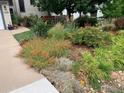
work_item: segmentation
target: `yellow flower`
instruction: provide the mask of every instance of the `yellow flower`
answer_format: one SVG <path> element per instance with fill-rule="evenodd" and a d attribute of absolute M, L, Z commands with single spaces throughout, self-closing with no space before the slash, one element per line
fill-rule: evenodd
<path fill-rule="evenodd" d="M 83 86 L 84 86 L 85 82 L 84 80 L 80 80 L 80 85 Z"/>

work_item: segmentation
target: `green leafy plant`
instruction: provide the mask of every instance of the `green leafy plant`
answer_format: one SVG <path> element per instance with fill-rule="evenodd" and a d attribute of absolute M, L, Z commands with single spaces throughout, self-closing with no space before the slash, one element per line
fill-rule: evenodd
<path fill-rule="evenodd" d="M 79 45 L 84 44 L 91 47 L 98 47 L 105 44 L 109 44 L 111 41 L 111 37 L 108 33 L 102 32 L 97 29 L 92 27 L 93 28 L 89 28 L 79 29 L 79 31 L 75 32 L 72 37 L 72 40 L 74 44 L 81 44 Z"/>
<path fill-rule="evenodd" d="M 12 16 L 12 23 L 15 25 L 20 25 L 23 21 L 23 20 L 20 15 L 19 15 L 15 12 Z"/>
<path fill-rule="evenodd" d="M 66 38 L 67 34 L 66 30 L 65 32 L 64 30 L 64 26 L 61 24 L 59 23 L 57 24 L 52 28 L 48 31 L 48 36 L 49 38 L 60 39 L 58 40 L 63 39 L 64 40 Z"/>
<path fill-rule="evenodd" d="M 43 37 L 47 35 L 48 27 L 47 23 L 43 22 L 42 20 L 38 20 L 35 24 L 31 29 L 31 31 L 33 31 L 34 32 L 36 36 L 41 37 L 39 36 L 43 36 Z"/>
<path fill-rule="evenodd" d="M 29 15 L 31 16 L 24 16 L 23 18 L 23 22 L 24 26 L 29 27 L 31 27 L 37 23 L 37 21 L 41 20 L 42 19 L 37 17 L 39 16 Z"/>

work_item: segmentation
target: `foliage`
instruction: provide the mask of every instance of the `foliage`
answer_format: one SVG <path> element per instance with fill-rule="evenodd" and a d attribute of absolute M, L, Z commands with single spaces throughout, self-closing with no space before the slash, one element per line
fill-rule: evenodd
<path fill-rule="evenodd" d="M 84 14 L 88 13 L 91 8 L 89 5 L 89 2 L 90 4 L 91 0 L 76 0 L 75 3 L 75 8 L 80 14 L 80 18 L 81 16 L 82 11 L 83 13 Z"/>
<path fill-rule="evenodd" d="M 21 43 L 25 41 L 27 41 L 33 39 L 35 36 L 33 32 L 31 31 L 26 31 L 28 32 L 18 33 L 20 34 L 15 34 L 14 36 L 18 42 L 19 41 Z"/>
<path fill-rule="evenodd" d="M 72 37 L 72 40 L 74 44 L 82 44 L 92 47 L 100 47 L 98 46 L 109 44 L 111 41 L 111 37 L 108 33 L 102 32 L 97 29 L 92 27 L 93 28 L 89 28 L 79 29 L 79 31 L 75 32 Z"/>
<path fill-rule="evenodd" d="M 109 0 L 104 6 L 102 10 L 103 13 L 105 17 L 111 17 L 109 18 L 114 17 L 118 17 L 123 16 L 123 9 L 124 5 L 123 4 L 124 0 L 111 0 L 113 1 Z"/>
<path fill-rule="evenodd" d="M 78 74 L 78 73 L 80 70 L 81 64 L 79 62 L 75 62 L 74 64 L 73 62 L 72 69 L 73 67 L 72 71 L 74 74 Z"/>
<path fill-rule="evenodd" d="M 31 16 L 26 16 L 22 19 L 24 20 L 23 23 L 26 27 L 31 27 L 36 24 L 38 20 L 40 20 L 42 19 L 37 17 L 39 16 L 29 15 Z"/>
<path fill-rule="evenodd" d="M 89 13 L 94 14 L 95 12 L 95 14 L 97 13 L 97 9 L 95 5 L 99 5 L 107 2 L 109 0 L 33 0 L 34 2 L 34 6 L 37 6 L 39 10 L 43 11 L 43 10 L 48 12 L 48 15 L 51 15 L 51 13 L 54 13 L 58 15 L 58 14 L 62 14 L 62 12 L 65 8 L 67 10 L 67 14 L 69 17 L 70 20 L 72 13 L 77 12 L 79 12 L 81 16 L 82 11 L 84 14 L 85 14 L 89 12 Z"/>
<path fill-rule="evenodd" d="M 92 18 L 87 16 L 83 17 L 81 17 L 75 20 L 75 24 L 80 27 L 85 27 L 85 24 L 90 24 L 88 25 L 95 26 L 97 23 L 97 19 L 96 18 Z"/>
<path fill-rule="evenodd" d="M 58 40 L 59 39 L 63 39 L 64 40 L 66 36 L 66 32 L 64 30 L 64 26 L 59 23 L 59 24 L 56 25 L 48 31 L 48 37 L 50 38 L 54 38 Z"/>
<path fill-rule="evenodd" d="M 20 25 L 21 22 L 23 22 L 23 20 L 20 15 L 19 15 L 15 12 L 12 16 L 12 23 L 15 25 Z"/>
<path fill-rule="evenodd" d="M 65 6 L 65 2 L 62 0 L 32 0 L 34 1 L 34 5 L 38 7 L 38 9 L 42 11 L 43 10 L 48 12 L 48 15 L 51 15 L 51 12 L 58 14 L 56 15 L 61 14 L 65 7 L 63 6 Z"/>
<path fill-rule="evenodd" d="M 101 85 L 101 81 L 104 80 L 108 80 L 110 77 L 110 73 L 113 71 L 117 71 L 122 70 L 123 72 L 124 68 L 124 56 L 123 58 L 124 54 L 124 31 L 120 31 L 118 35 L 113 37 L 112 40 L 113 41 L 111 45 L 107 47 L 100 47 L 95 49 L 93 53 L 89 52 L 84 53 L 83 56 L 81 63 L 80 61 L 80 66 L 77 67 L 80 67 L 80 70 L 77 71 L 83 71 L 87 77 L 89 81 L 90 84 L 92 84 L 92 87 L 95 89 L 99 89 L 100 91 Z M 77 63 L 76 64 L 77 66 Z"/>
<path fill-rule="evenodd" d="M 66 56 L 67 57 L 69 53 L 69 49 L 71 46 L 69 42 L 67 41 L 52 39 L 42 39 L 36 38 L 32 40 L 25 44 L 25 46 L 23 46 L 23 51 L 22 49 L 21 56 L 22 56 L 26 58 L 28 63 L 32 66 L 38 69 L 41 69 L 53 64 L 54 64 L 56 56 L 57 57 L 62 57 Z"/>
<path fill-rule="evenodd" d="M 42 20 L 38 20 L 35 24 L 34 26 L 33 24 L 33 28 L 32 26 L 31 31 L 33 31 L 34 32 L 36 36 L 40 37 L 41 36 L 46 36 L 47 35 L 48 27 L 47 23 L 43 22 Z"/>

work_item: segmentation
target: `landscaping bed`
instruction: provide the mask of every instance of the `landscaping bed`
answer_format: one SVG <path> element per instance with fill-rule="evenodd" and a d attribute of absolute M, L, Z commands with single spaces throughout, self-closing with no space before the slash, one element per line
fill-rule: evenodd
<path fill-rule="evenodd" d="M 20 51 L 20 56 L 26 59 L 26 63 L 30 65 L 30 66 L 34 68 L 42 74 L 46 76 L 51 82 L 60 92 L 61 93 L 123 93 L 124 89 L 124 71 L 123 73 L 124 67 L 124 30 L 117 31 L 116 34 L 111 34 L 111 32 L 103 32 L 101 31 L 97 28 L 92 27 L 84 28 L 76 28 L 72 25 L 73 26 L 64 26 L 60 24 L 57 24 L 52 28 L 48 30 L 45 34 L 45 37 L 42 37 L 44 32 L 40 32 L 40 28 L 35 27 L 35 29 L 33 29 L 35 34 L 35 38 L 28 38 L 26 43 L 23 43 L 23 48 L 21 52 Z M 20 37 L 20 35 L 17 35 L 16 38 Z M 35 32 L 39 31 L 39 35 Z M 45 25 L 41 24 L 43 25 L 41 26 L 47 26 Z"/>

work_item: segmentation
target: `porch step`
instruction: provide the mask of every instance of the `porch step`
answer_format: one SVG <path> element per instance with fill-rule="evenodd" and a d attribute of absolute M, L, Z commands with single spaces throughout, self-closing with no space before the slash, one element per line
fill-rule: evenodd
<path fill-rule="evenodd" d="M 8 93 L 59 93 L 53 85 L 45 78 L 44 78 L 42 79 L 31 84 L 30 84 L 18 89 Z"/>

